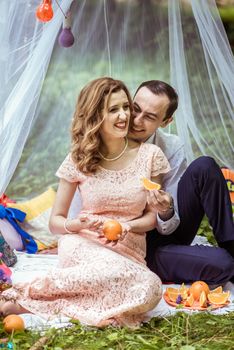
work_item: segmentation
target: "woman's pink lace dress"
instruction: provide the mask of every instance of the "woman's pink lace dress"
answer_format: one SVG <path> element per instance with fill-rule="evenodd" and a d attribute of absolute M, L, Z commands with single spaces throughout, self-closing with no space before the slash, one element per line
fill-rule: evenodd
<path fill-rule="evenodd" d="M 115 246 L 105 245 L 105 239 L 99 240 L 96 232 L 84 230 L 76 234 L 66 234 L 60 239 L 58 248 L 59 262 L 59 267 L 50 271 L 46 277 L 37 278 L 29 284 L 17 284 L 12 288 L 4 292 L 5 297 L 15 299 L 19 304 L 33 313 L 44 317 L 62 315 L 74 318 L 87 325 L 97 325 L 104 320 L 115 319 L 120 325 L 136 326 L 144 320 L 144 314 L 155 307 L 161 298 L 161 280 L 146 267 L 144 258 L 146 250 L 144 233 L 140 234 L 131 232 L 127 234 L 123 241 L 119 242 Z M 87 176 L 76 169 L 69 154 L 57 171 L 57 176 L 71 182 L 77 182 L 81 194 L 83 205 L 82 213 L 117 219 L 122 223 L 142 216 L 146 203 L 146 191 L 141 182 L 141 177 L 151 177 L 169 171 L 169 164 L 163 153 L 156 145 L 142 144 L 135 159 L 127 168 L 118 171 L 108 170 L 101 167 L 95 175 Z"/>

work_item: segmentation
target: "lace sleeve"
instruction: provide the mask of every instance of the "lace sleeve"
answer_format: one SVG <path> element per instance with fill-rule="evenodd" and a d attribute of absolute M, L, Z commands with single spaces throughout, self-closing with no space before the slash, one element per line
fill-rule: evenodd
<path fill-rule="evenodd" d="M 170 171 L 171 170 L 170 165 L 166 157 L 162 151 L 159 147 L 156 148 L 158 149 L 154 151 L 152 161 L 152 167 L 151 176 L 154 177 L 160 174 L 164 174 Z"/>
<path fill-rule="evenodd" d="M 55 175 L 68 181 L 69 182 L 80 182 L 81 180 L 82 175 L 81 173 L 76 167 L 72 159 L 70 154 L 69 153 L 63 162 L 58 169 Z"/>

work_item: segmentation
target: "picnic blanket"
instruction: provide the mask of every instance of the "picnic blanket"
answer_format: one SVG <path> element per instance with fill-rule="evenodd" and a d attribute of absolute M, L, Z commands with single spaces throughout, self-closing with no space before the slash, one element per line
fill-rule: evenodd
<path fill-rule="evenodd" d="M 12 278 L 13 282 L 24 282 L 32 280 L 36 277 L 45 275 L 48 270 L 56 266 L 58 262 L 58 258 L 57 255 L 43 254 L 29 254 L 21 252 L 16 252 L 18 259 L 17 263 L 11 268 L 12 272 Z M 25 317 L 26 328 L 41 329 L 52 327 L 58 328 L 68 326 L 70 325 L 69 319 L 65 317 L 53 319 L 54 320 L 46 320 L 34 315 L 26 314 Z M 163 317 L 172 315 L 179 311 L 190 313 L 205 312 L 203 311 L 197 311 L 185 309 L 177 309 L 174 307 L 167 304 L 163 298 L 162 298 L 159 304 L 147 314 L 149 320 L 153 317 Z M 228 281 L 223 287 L 224 290 L 230 290 L 231 293 L 230 298 L 230 304 L 226 307 L 221 308 L 214 310 L 204 311 L 214 314 L 224 314 L 234 310 L 234 284 Z M 193 244 L 207 244 L 207 241 L 202 237 L 197 237 Z M 168 286 L 178 288 L 180 285 L 172 284 L 167 284 L 163 285 L 163 291 L 165 291 Z M 214 288 L 216 286 L 210 286 Z"/>

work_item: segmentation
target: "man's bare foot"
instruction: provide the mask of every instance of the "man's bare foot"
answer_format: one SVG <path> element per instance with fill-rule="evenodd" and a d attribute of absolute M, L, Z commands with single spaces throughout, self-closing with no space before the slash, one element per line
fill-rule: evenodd
<path fill-rule="evenodd" d="M 21 306 L 15 302 L 7 301 L 1 301 L 0 304 L 0 315 L 5 316 L 12 314 L 17 314 L 30 313 L 29 311 Z"/>

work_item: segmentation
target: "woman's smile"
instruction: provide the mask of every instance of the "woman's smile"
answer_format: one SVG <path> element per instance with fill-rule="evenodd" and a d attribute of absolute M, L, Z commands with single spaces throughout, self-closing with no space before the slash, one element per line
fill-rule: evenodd
<path fill-rule="evenodd" d="M 118 129 L 125 130 L 128 126 L 128 122 L 117 122 L 119 123 L 115 123 L 114 126 Z"/>

